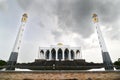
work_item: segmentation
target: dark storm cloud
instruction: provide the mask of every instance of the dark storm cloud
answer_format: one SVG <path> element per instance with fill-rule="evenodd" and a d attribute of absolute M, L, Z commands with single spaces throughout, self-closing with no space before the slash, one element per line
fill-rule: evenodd
<path fill-rule="evenodd" d="M 120 1 L 115 0 L 117 1 L 112 1 L 100 2 L 102 3 L 97 5 L 99 6 L 95 6 L 98 8 L 96 8 L 96 12 L 98 12 L 100 16 L 101 21 L 104 23 L 110 23 L 110 24 L 117 21 L 120 16 L 120 10 L 119 9 L 120 5 L 119 7 Z"/>
<path fill-rule="evenodd" d="M 6 0 L 0 0 L 0 12 L 6 10 L 8 6 Z"/>
<path fill-rule="evenodd" d="M 63 30 L 66 26 L 68 30 L 78 33 L 84 37 L 88 37 L 89 35 L 93 33 L 93 28 L 90 26 L 92 25 L 91 22 L 91 15 L 93 11 L 93 5 L 91 4 L 94 4 L 90 1 L 82 0 L 73 0 L 75 1 L 69 0 L 64 1 L 66 0 L 60 0 L 58 3 L 57 13 L 58 17 L 59 25 Z"/>
<path fill-rule="evenodd" d="M 32 2 L 33 4 L 33 0 L 17 0 L 18 4 L 20 5 L 22 9 L 27 10 L 30 6 Z"/>
<path fill-rule="evenodd" d="M 108 26 L 107 28 L 104 29 L 106 29 L 106 33 L 109 38 L 113 40 L 120 40 L 120 24 L 118 23 L 116 23 L 112 25 L 110 26 L 112 27 Z M 113 28 L 111 29 L 109 28 Z"/>
<path fill-rule="evenodd" d="M 101 22 L 107 24 L 114 24 L 115 21 L 117 21 L 120 15 L 118 14 L 120 14 L 119 7 L 120 1 L 110 1 L 106 0 L 102 1 L 94 0 L 59 0 L 58 3 L 57 11 L 58 19 L 60 27 L 60 28 L 64 29 L 65 27 L 69 28 L 67 29 L 73 32 L 79 33 L 83 38 L 87 38 L 88 37 L 92 34 L 94 29 L 91 18 L 92 13 L 97 13 L 99 16 Z"/>
<path fill-rule="evenodd" d="M 61 38 L 63 34 L 61 33 L 63 32 L 58 31 L 54 31 L 56 30 L 52 31 L 52 33 L 54 36 L 55 41 L 59 42 L 59 41 Z"/>
<path fill-rule="evenodd" d="M 91 17 L 93 13 L 97 13 L 99 17 L 102 24 L 104 25 L 109 24 L 114 26 L 111 27 L 113 27 L 111 31 L 109 31 L 109 33 L 114 31 L 119 32 L 115 25 L 117 23 L 115 23 L 120 17 L 120 12 L 119 7 L 120 1 L 118 0 L 113 1 L 111 0 L 101 0 L 103 1 L 97 0 L 33 0 L 18 0 L 18 2 L 23 9 L 29 9 L 31 8 L 34 10 L 31 12 L 39 14 L 42 13 L 46 13 L 44 14 L 51 16 L 49 15 L 54 15 L 58 17 L 58 22 L 59 28 L 60 28 L 65 31 L 64 29 L 67 28 L 67 32 L 68 31 L 79 34 L 80 35 L 84 38 L 88 38 L 94 31 L 94 25 L 93 25 Z M 58 33 L 54 31 L 52 32 L 54 36 L 59 36 L 60 34 L 60 32 L 58 32 Z M 118 34 L 111 33 L 114 35 L 114 38 L 118 37 L 120 35 Z M 50 17 L 48 18 L 52 18 L 54 17 Z M 35 8 L 32 8 L 33 6 Z M 32 4 L 32 7 L 31 6 Z"/>

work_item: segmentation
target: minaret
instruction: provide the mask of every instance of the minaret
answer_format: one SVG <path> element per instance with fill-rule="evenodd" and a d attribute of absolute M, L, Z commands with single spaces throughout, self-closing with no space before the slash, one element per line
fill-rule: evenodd
<path fill-rule="evenodd" d="M 17 35 L 15 43 L 13 49 L 9 58 L 9 60 L 7 64 L 9 66 L 5 69 L 8 70 L 15 70 L 15 66 L 14 68 L 15 64 L 16 66 L 18 54 L 20 49 L 22 37 L 23 37 L 23 33 L 25 28 L 25 23 L 26 25 L 27 19 L 28 17 L 26 13 L 25 12 L 22 16 L 21 23 L 21 27 L 20 25 L 19 31 Z"/>
<path fill-rule="evenodd" d="M 103 38 L 102 33 L 100 29 L 99 22 L 97 14 L 93 14 L 93 16 L 92 16 L 94 24 L 95 24 L 98 36 L 99 44 L 101 49 L 103 61 L 104 67 L 105 65 L 105 70 L 113 70 L 113 65 L 111 59 L 109 55 L 109 52 L 107 50 L 104 39 Z"/>

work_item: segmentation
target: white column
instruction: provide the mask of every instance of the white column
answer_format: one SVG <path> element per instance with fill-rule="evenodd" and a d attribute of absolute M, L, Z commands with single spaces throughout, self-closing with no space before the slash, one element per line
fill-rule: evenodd
<path fill-rule="evenodd" d="M 68 60 L 71 60 L 70 52 L 69 50 L 68 56 Z"/>
<path fill-rule="evenodd" d="M 38 59 L 41 59 L 40 47 L 39 46 L 38 55 Z"/>
<path fill-rule="evenodd" d="M 58 61 L 58 49 L 56 49 L 56 61 Z"/>
<path fill-rule="evenodd" d="M 51 49 L 50 50 L 49 60 L 52 60 L 52 56 Z"/>
<path fill-rule="evenodd" d="M 70 60 L 72 60 L 71 57 L 71 52 L 69 51 L 70 56 Z"/>
<path fill-rule="evenodd" d="M 58 52 L 56 52 L 56 61 L 58 61 Z"/>
<path fill-rule="evenodd" d="M 63 62 L 65 60 L 64 53 L 64 49 L 62 49 L 62 56 L 63 60 L 62 58 Z"/>
<path fill-rule="evenodd" d="M 74 50 L 73 49 L 74 53 L 74 59 L 76 59 L 76 51 Z"/>
<path fill-rule="evenodd" d="M 46 50 L 44 50 L 43 60 L 44 59 L 46 59 Z"/>

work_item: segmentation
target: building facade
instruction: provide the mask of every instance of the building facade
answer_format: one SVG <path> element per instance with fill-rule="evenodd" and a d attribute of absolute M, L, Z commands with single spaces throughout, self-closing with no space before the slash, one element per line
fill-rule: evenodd
<path fill-rule="evenodd" d="M 41 59 L 50 61 L 51 60 L 59 61 L 72 60 L 70 61 L 75 60 L 82 59 L 81 48 L 82 47 L 71 47 L 68 45 L 64 45 L 61 43 L 56 44 L 58 45 L 52 45 L 49 47 L 39 47 L 38 59 L 40 59 L 41 61 Z"/>

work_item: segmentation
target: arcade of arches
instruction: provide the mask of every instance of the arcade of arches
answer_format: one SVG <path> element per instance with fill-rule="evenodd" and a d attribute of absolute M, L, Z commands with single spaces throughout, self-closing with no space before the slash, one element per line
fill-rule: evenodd
<path fill-rule="evenodd" d="M 66 60 L 70 60 L 81 59 L 82 58 L 81 55 L 80 51 L 80 47 L 78 48 L 71 48 L 67 47 L 69 48 L 65 47 L 55 47 L 53 48 L 47 48 L 49 49 L 44 48 L 40 48 L 39 51 L 39 56 L 38 54 L 39 58 L 39 59 L 52 60 L 57 60 L 55 61 L 63 60 L 61 61 Z"/>

